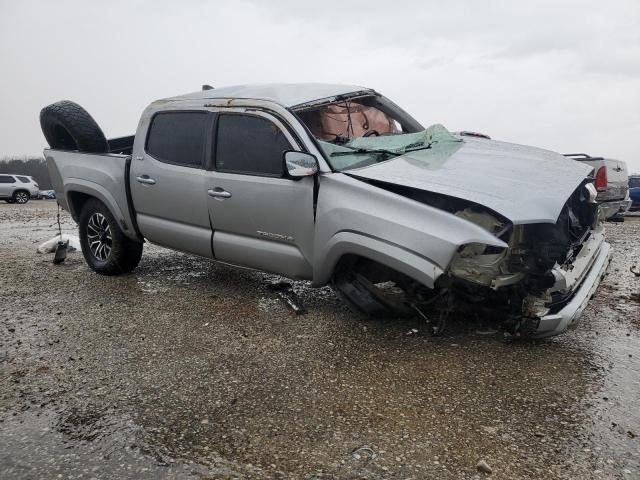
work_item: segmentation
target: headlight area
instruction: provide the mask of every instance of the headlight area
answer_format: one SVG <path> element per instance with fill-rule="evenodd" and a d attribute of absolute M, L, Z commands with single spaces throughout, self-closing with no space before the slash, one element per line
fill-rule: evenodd
<path fill-rule="evenodd" d="M 524 277 L 524 273 L 510 273 L 504 269 L 504 261 L 508 253 L 508 248 L 502 247 L 491 246 L 479 243 L 470 243 L 460 247 L 451 262 L 449 268 L 450 275 L 469 282 L 495 289 L 518 282 Z"/>
<path fill-rule="evenodd" d="M 496 246 L 473 242 L 461 245 L 450 263 L 448 271 L 450 276 L 470 283 L 495 289 L 516 283 L 525 276 L 521 273 L 514 274 L 508 271 L 505 260 L 510 250 L 507 246 Z M 510 238 L 513 232 L 513 225 L 505 219 L 498 216 L 494 213 L 471 208 L 467 208 L 456 213 L 456 215 L 481 227 L 496 236 L 497 239 L 509 244 Z"/>

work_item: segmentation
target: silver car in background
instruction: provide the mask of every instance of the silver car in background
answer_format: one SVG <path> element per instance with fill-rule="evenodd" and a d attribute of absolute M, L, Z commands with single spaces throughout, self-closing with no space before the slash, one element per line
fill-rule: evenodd
<path fill-rule="evenodd" d="M 627 164 L 624 161 L 602 157 L 596 157 L 583 153 L 565 154 L 566 157 L 571 158 L 594 168 L 594 185 L 598 193 L 596 198 L 602 211 L 605 220 L 622 221 L 624 214 L 630 209 L 632 202 L 629 195 Z"/>
<path fill-rule="evenodd" d="M 0 199 L 1 199 L 8 203 L 26 204 L 31 198 L 37 198 L 39 194 L 39 186 L 32 177 L 23 175 L 5 174 L 0 174 Z"/>

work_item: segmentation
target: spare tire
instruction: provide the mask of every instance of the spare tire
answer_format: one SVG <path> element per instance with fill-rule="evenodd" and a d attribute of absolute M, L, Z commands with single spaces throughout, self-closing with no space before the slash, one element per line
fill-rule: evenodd
<path fill-rule="evenodd" d="M 40 121 L 43 134 L 51 148 L 63 150 L 76 150 L 89 153 L 108 153 L 108 143 L 104 134 L 98 125 L 88 112 L 79 105 L 66 99 L 50 105 L 42 109 L 40 113 Z"/>

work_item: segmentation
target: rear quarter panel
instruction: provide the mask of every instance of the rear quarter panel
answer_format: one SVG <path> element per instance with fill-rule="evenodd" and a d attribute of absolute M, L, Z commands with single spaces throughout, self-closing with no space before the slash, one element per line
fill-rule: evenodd
<path fill-rule="evenodd" d="M 137 238 L 131 217 L 129 213 L 126 190 L 126 165 L 128 156 L 113 154 L 92 154 L 46 149 L 44 154 L 51 179 L 59 204 L 77 220 L 80 212 L 75 210 L 74 204 L 71 200 L 74 193 L 80 193 L 94 197 L 103 202 L 110 210 L 126 235 L 133 239 Z"/>

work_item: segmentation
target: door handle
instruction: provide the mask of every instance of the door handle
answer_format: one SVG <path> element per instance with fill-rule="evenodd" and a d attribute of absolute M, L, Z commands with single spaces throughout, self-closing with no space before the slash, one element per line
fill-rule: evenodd
<path fill-rule="evenodd" d="M 209 196 L 219 198 L 231 198 L 232 194 L 219 187 L 217 187 L 213 189 L 209 189 L 207 192 Z"/>
<path fill-rule="evenodd" d="M 136 180 L 140 183 L 150 185 L 154 185 L 156 184 L 156 180 L 149 177 L 145 175 L 141 176 L 136 177 Z"/>

